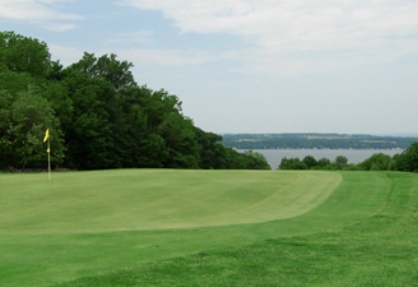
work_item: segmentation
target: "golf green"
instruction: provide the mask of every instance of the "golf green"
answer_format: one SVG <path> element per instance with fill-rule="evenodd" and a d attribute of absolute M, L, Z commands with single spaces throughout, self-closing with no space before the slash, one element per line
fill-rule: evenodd
<path fill-rule="evenodd" d="M 8 175 L 0 177 L 3 187 L 1 194 L 1 226 L 0 233 L 57 233 L 119 231 L 124 230 L 145 230 L 226 225 L 261 222 L 292 217 L 305 213 L 324 201 L 341 182 L 342 176 L 336 173 L 312 172 L 299 173 L 289 172 L 199 171 L 157 170 L 114 170 L 108 171 L 65 173 L 54 174 L 53 180 L 49 183 L 43 174 L 19 175 Z"/>

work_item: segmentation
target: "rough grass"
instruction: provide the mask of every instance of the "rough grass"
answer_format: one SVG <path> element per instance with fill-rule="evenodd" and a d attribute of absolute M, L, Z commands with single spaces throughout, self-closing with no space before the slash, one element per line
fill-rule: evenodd
<path fill-rule="evenodd" d="M 341 174 L 321 172 L 251 172 L 130 170 L 120 171 L 61 174 L 61 183 L 56 183 L 58 178 L 54 176 L 52 184 L 46 185 L 41 175 L 2 175 L 0 195 L 0 275 L 2 286 L 44 286 L 80 278 L 62 286 L 276 286 L 288 277 L 292 280 L 281 286 L 309 286 L 309 280 L 296 271 L 302 272 L 312 263 L 309 258 L 331 268 L 326 261 L 329 256 L 322 241 L 331 242 L 341 263 L 349 259 L 344 250 L 354 238 L 350 237 L 351 229 L 370 224 L 387 210 L 394 193 L 393 184 L 403 180 L 402 175 L 381 173 L 342 173 L 344 179 L 341 183 Z M 326 278 L 318 271 L 318 278 L 324 277 L 318 286 L 326 286 Z M 147 196 L 138 196 L 135 192 L 125 193 L 132 189 L 141 191 Z M 364 237 L 374 241 L 380 237 L 375 234 Z M 150 229 L 150 219 L 157 229 Z M 411 182 L 402 188 L 411 188 Z M 203 189 L 210 194 L 198 193 Z M 287 261 L 289 266 L 279 265 Z M 410 179 L 416 183 L 417 176 Z M 378 259 L 371 255 L 370 261 Z M 363 236 L 364 230 L 356 233 Z M 165 194 L 160 190 L 171 190 Z M 280 251 L 287 251 L 279 256 Z M 190 228 L 177 227 L 194 226 Z"/>

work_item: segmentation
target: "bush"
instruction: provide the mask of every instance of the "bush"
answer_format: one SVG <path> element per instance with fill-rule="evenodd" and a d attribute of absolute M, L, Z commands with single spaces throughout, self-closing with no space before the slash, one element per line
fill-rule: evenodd
<path fill-rule="evenodd" d="M 285 170 L 304 170 L 308 169 L 308 166 L 298 158 L 288 158 L 284 157 L 281 162 L 278 168 L 278 169 Z"/>

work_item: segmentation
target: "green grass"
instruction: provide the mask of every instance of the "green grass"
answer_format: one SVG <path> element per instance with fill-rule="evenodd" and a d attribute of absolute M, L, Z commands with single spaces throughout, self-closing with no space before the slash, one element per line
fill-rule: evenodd
<path fill-rule="evenodd" d="M 55 284 L 62 286 L 374 286 L 407 286 L 418 281 L 417 230 L 417 197 L 418 176 L 414 174 L 358 172 L 346 173 L 318 172 L 187 171 L 160 170 L 123 170 L 113 171 L 54 174 L 53 181 L 48 184 L 44 174 L 18 175 L 0 175 L 0 274 L 2 286 L 47 286 Z"/>
<path fill-rule="evenodd" d="M 1 212 L 2 220 L 0 233 L 53 233 L 106 232 L 212 226 L 260 222 L 291 217 L 305 213 L 319 204 L 328 197 L 341 181 L 342 177 L 335 173 L 277 173 L 267 172 L 148 170 L 114 170 L 108 171 L 55 174 L 53 182 L 47 182 L 44 175 L 13 175 L 3 176 L 2 181 L 5 186 L 1 194 L 2 198 Z"/>

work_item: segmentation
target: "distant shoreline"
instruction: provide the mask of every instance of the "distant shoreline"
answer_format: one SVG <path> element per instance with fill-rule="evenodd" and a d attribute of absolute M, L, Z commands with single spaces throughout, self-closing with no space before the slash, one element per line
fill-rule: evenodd
<path fill-rule="evenodd" d="M 405 150 L 402 148 L 399 147 L 395 148 L 258 148 L 256 149 L 265 150 Z M 251 150 L 249 149 L 243 149 L 235 148 L 233 149 L 240 150 Z"/>
<path fill-rule="evenodd" d="M 223 136 L 222 142 L 225 146 L 240 149 L 319 149 L 344 149 L 363 150 L 372 149 L 381 150 L 404 149 L 408 148 L 413 142 L 418 140 L 418 137 L 401 137 L 385 136 L 367 135 L 345 134 L 323 134 L 307 133 L 305 134 L 227 134 Z"/>

